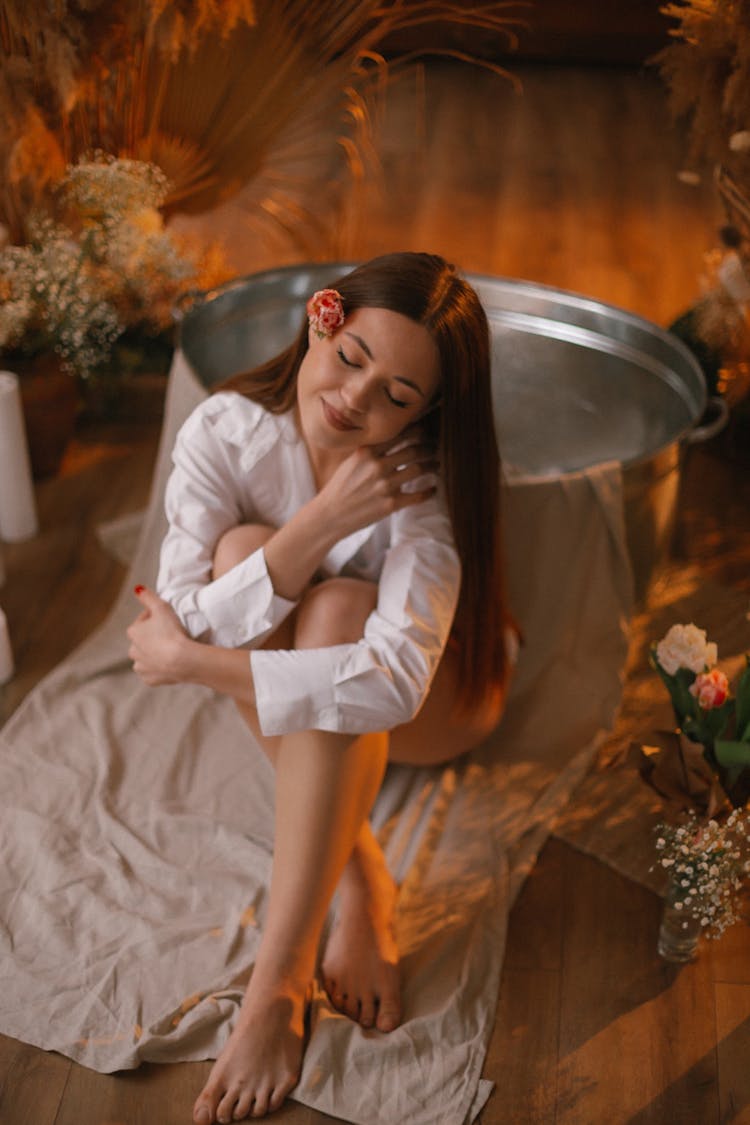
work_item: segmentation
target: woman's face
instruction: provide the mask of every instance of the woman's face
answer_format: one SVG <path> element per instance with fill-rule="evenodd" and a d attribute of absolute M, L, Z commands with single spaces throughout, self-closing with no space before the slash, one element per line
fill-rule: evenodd
<path fill-rule="evenodd" d="M 354 448 L 390 442 L 429 409 L 437 393 L 439 382 L 439 354 L 435 343 L 426 328 L 401 314 L 380 308 L 360 308 L 347 315 L 344 325 L 331 336 L 321 339 L 310 329 L 309 348 L 299 369 L 297 387 L 298 416 L 303 436 L 309 449 L 347 456 Z"/>

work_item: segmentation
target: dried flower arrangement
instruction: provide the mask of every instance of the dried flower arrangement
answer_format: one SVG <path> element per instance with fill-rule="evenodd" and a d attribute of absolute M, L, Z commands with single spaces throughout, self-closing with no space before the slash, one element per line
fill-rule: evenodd
<path fill-rule="evenodd" d="M 387 72 L 411 63 L 410 57 L 386 64 L 378 48 L 396 30 L 432 22 L 476 27 L 496 34 L 503 47 L 513 43 L 511 5 L 498 1 L 466 6 L 410 0 L 334 0 L 324 5 L 310 5 L 308 0 L 176 0 L 168 5 L 162 0 L 61 0 L 50 6 L 7 0 L 0 11 L 0 214 L 14 244 L 25 241 L 27 217 L 69 165 L 97 150 L 150 163 L 164 170 L 170 185 L 161 208 L 167 219 L 176 212 L 202 212 L 242 192 L 252 220 L 293 233 L 302 253 L 329 255 L 347 174 L 362 178 L 371 156 L 370 134 L 373 100 Z M 496 62 L 471 59 L 501 73 L 507 73 Z"/>
<path fill-rule="evenodd" d="M 702 298 L 671 327 L 693 348 L 705 371 L 710 390 L 721 393 L 731 408 L 741 405 L 748 418 L 747 437 L 750 437 L 750 0 L 676 0 L 660 10 L 676 22 L 673 42 L 655 58 L 669 87 L 674 114 L 688 118 L 690 144 L 689 161 L 693 166 L 682 175 L 686 182 L 700 182 L 702 168 L 710 167 L 725 214 L 717 245 L 706 254 Z"/>
<path fill-rule="evenodd" d="M 171 309 L 185 289 L 208 288 L 227 277 L 219 251 L 213 247 L 193 246 L 164 229 L 160 208 L 168 189 L 165 175 L 151 163 L 101 155 L 71 166 L 54 191 L 55 214 L 33 214 L 28 221 L 28 241 L 23 245 L 5 245 L 0 251 L 0 350 L 28 360 L 54 351 L 73 375 L 86 379 L 109 359 L 114 343 L 128 330 L 154 337 L 171 327 Z"/>

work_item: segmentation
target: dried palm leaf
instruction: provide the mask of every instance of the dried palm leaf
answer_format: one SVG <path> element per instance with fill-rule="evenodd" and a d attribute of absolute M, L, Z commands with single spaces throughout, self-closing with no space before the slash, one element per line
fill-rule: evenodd
<path fill-rule="evenodd" d="M 0 84 L 0 120 L 7 109 L 0 131 L 0 154 L 8 172 L 6 194 L 15 194 L 17 214 L 47 185 L 29 160 L 26 111 L 35 109 L 35 141 L 56 168 L 96 149 L 152 161 L 164 169 L 171 183 L 166 213 L 206 211 L 243 191 L 258 216 L 267 217 L 287 231 L 303 231 L 308 248 L 329 228 L 344 177 L 362 178 L 373 163 L 370 123 L 387 72 L 407 66 L 416 52 L 387 67 L 379 47 L 394 32 L 435 22 L 493 33 L 506 49 L 515 42 L 511 2 L 452 3 L 423 0 L 332 0 L 324 5 L 311 5 L 308 0 L 134 0 L 56 0 L 53 12 L 39 13 L 25 0 L 8 0 L 0 16 L 0 49 L 6 63 L 21 66 L 23 78 L 10 90 Z M 507 72 L 494 60 L 471 59 L 507 76 Z M 445 47 L 439 53 L 469 59 L 467 51 Z M 6 221 L 15 222 L 10 202 L 1 198 Z"/>

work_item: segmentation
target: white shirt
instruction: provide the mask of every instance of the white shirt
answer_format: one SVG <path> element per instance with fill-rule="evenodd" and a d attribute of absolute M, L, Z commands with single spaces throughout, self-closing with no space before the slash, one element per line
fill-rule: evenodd
<path fill-rule="evenodd" d="M 320 567 L 323 577 L 345 574 L 378 582 L 378 604 L 366 623 L 363 638 L 355 643 L 305 650 L 256 650 L 297 604 L 275 594 L 261 548 L 216 581 L 211 579 L 213 552 L 222 533 L 241 523 L 255 522 L 279 528 L 315 495 L 316 488 L 307 450 L 291 413 L 276 416 L 240 394 L 221 391 L 202 402 L 178 432 L 165 499 L 169 528 L 163 544 L 156 589 L 172 605 L 190 636 L 223 647 L 249 647 L 259 724 L 266 736 L 309 729 L 359 733 L 392 728 L 413 718 L 423 703 L 448 638 L 459 592 L 460 566 L 444 501 L 438 496 L 406 508 L 337 542 Z"/>

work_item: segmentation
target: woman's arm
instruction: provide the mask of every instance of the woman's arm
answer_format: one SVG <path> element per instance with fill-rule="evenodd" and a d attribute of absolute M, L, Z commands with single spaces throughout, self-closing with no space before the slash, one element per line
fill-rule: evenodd
<path fill-rule="evenodd" d="M 194 641 L 186 633 L 173 609 L 152 591 L 142 586 L 137 586 L 134 593 L 145 608 L 126 631 L 130 641 L 129 656 L 133 663 L 134 670 L 147 685 L 152 686 L 176 683 L 193 683 L 212 688 L 218 692 L 229 695 L 251 705 L 255 704 L 254 687 L 247 650 L 227 649 Z"/>
<path fill-rule="evenodd" d="M 256 649 L 250 653 L 256 708 L 261 728 L 267 736 L 296 730 L 317 729 L 354 733 L 390 729 L 409 721 L 421 707 L 447 642 L 457 602 L 462 571 L 453 542 L 449 518 L 437 497 L 416 507 L 396 513 L 391 521 L 392 541 L 378 582 L 378 604 L 367 620 L 363 636 L 358 642 L 317 649 L 283 650 Z"/>
<path fill-rule="evenodd" d="M 412 492 L 403 492 L 401 487 L 435 470 L 434 453 L 415 439 L 411 445 L 402 445 L 405 435 L 400 435 L 397 452 L 375 447 L 362 447 L 350 455 L 336 470 L 321 490 L 266 542 L 262 550 L 274 589 L 282 598 L 298 600 L 330 550 L 338 542 L 358 530 L 427 499 L 435 493 L 434 485 Z"/>
<path fill-rule="evenodd" d="M 434 492 L 433 488 L 403 493 L 400 487 L 434 468 L 432 451 L 418 444 L 418 429 L 400 439 L 413 444 L 394 453 L 379 448 L 359 449 L 345 461 L 316 496 L 301 504 L 294 515 L 252 511 L 253 489 L 267 496 L 266 482 L 297 472 L 308 472 L 306 454 L 295 461 L 295 443 L 282 438 L 282 429 L 291 424 L 282 416 L 269 416 L 256 404 L 235 395 L 219 394 L 201 404 L 180 430 L 174 452 L 175 467 L 167 485 L 165 501 L 169 527 L 162 550 L 157 592 L 174 607 L 189 636 L 221 647 L 257 646 L 283 622 L 336 542 L 400 508 L 419 502 Z M 252 518 L 281 525 L 269 541 L 216 580 L 212 577 L 213 555 L 220 537 L 231 528 Z"/>

